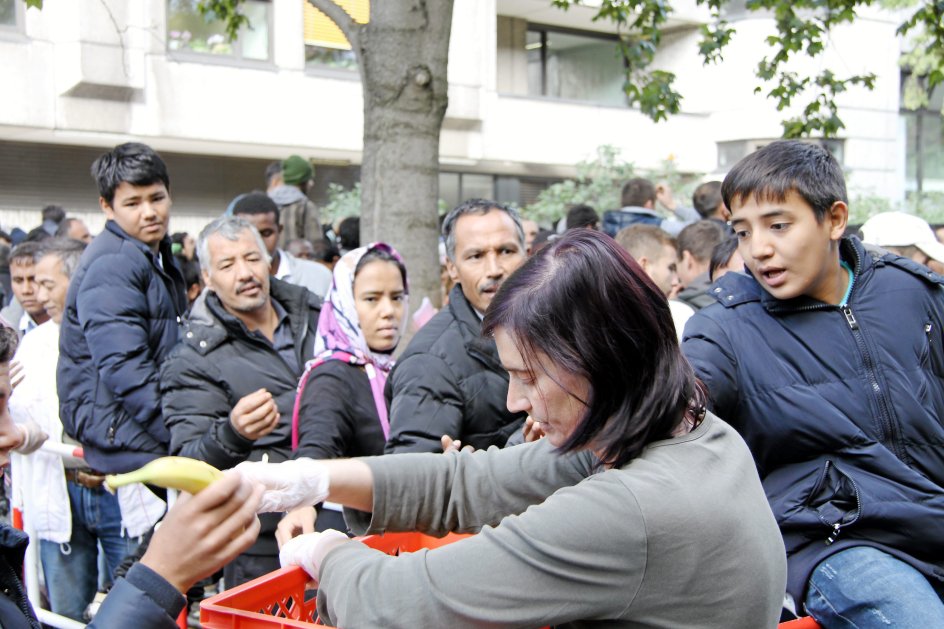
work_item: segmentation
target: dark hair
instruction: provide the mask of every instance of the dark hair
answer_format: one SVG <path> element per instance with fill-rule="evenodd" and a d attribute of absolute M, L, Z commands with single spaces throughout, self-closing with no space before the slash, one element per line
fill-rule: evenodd
<path fill-rule="evenodd" d="M 66 237 L 52 237 L 42 242 L 36 257 L 37 261 L 38 260 L 48 255 L 55 255 L 60 260 L 62 271 L 67 277 L 71 278 L 78 266 L 80 258 L 86 247 L 86 243 Z"/>
<path fill-rule="evenodd" d="M 123 181 L 135 186 L 145 186 L 163 182 L 169 193 L 170 187 L 169 178 L 165 164 L 159 155 L 149 146 L 139 143 L 125 143 L 102 155 L 93 162 L 91 169 L 92 178 L 96 180 L 100 195 L 110 207 L 116 189 Z"/>
<path fill-rule="evenodd" d="M 625 207 L 630 206 L 642 207 L 648 202 L 654 203 L 656 199 L 656 190 L 654 184 L 646 178 L 633 178 L 625 183 L 622 189 L 621 196 L 621 205 Z"/>
<path fill-rule="evenodd" d="M 321 239 L 316 239 L 311 242 L 313 250 L 314 259 L 327 263 L 331 263 L 335 261 L 340 257 L 340 253 L 336 247 L 326 238 L 319 238 Z"/>
<path fill-rule="evenodd" d="M 42 221 L 49 220 L 57 224 L 61 223 L 65 218 L 66 214 L 64 209 L 60 206 L 56 205 L 48 205 L 41 209 L 41 217 Z"/>
<path fill-rule="evenodd" d="M 592 206 L 582 204 L 573 206 L 567 213 L 565 223 L 566 229 L 579 228 L 596 228 L 600 220 L 600 216 Z"/>
<path fill-rule="evenodd" d="M 27 240 L 13 247 L 10 253 L 9 262 L 11 265 L 17 263 L 25 263 L 29 265 L 35 264 L 39 258 L 40 242 Z"/>
<path fill-rule="evenodd" d="M 268 164 L 265 170 L 265 181 L 267 186 L 270 186 L 273 179 L 278 176 L 282 175 L 282 166 L 281 161 L 276 160 Z"/>
<path fill-rule="evenodd" d="M 46 231 L 44 227 L 40 226 L 33 229 L 28 232 L 26 237 L 24 238 L 24 242 L 34 242 L 38 243 L 53 236 L 50 233 Z"/>
<path fill-rule="evenodd" d="M 0 325 L 0 363 L 9 363 L 12 359 L 16 351 L 19 340 L 16 330 L 6 325 Z"/>
<path fill-rule="evenodd" d="M 548 244 L 555 241 L 560 238 L 560 235 L 551 230 L 543 228 L 539 228 L 539 230 L 532 242 L 531 249 L 531 255 L 535 254 Z"/>
<path fill-rule="evenodd" d="M 698 221 L 687 226 L 680 232 L 676 240 L 678 254 L 680 258 L 684 251 L 689 251 L 698 263 L 703 263 L 709 260 L 714 249 L 725 237 L 725 230 L 721 223 L 715 220 L 708 219 Z"/>
<path fill-rule="evenodd" d="M 182 245 L 189 234 L 186 232 L 174 232 L 170 237 L 171 243 L 178 244 Z"/>
<path fill-rule="evenodd" d="M 459 218 L 467 214 L 484 215 L 494 210 L 505 212 L 513 221 L 522 253 L 526 252 L 525 241 L 525 236 L 519 212 L 515 209 L 508 206 L 492 200 L 477 198 L 472 198 L 464 201 L 450 211 L 443 220 L 441 228 L 447 256 L 450 260 L 455 260 L 455 227 Z"/>
<path fill-rule="evenodd" d="M 259 190 L 255 190 L 237 198 L 233 203 L 232 215 L 236 216 L 241 215 L 256 215 L 273 213 L 276 225 L 280 223 L 280 211 L 278 205 L 265 193 Z"/>
<path fill-rule="evenodd" d="M 339 223 L 338 230 L 338 239 L 340 247 L 347 250 L 357 249 L 360 245 L 360 221 L 359 217 L 353 216 L 348 216 Z"/>
<path fill-rule="evenodd" d="M 726 238 L 716 245 L 711 254 L 711 258 L 709 268 L 709 280 L 714 281 L 717 270 L 727 265 L 730 261 L 738 247 L 738 240 L 736 236 L 731 236 Z"/>
<path fill-rule="evenodd" d="M 561 369 L 586 379 L 590 386 L 586 413 L 560 451 L 565 453 L 593 447 L 607 464 L 619 468 L 639 455 L 649 443 L 670 437 L 690 410 L 694 422 L 704 410 L 705 391 L 681 352 L 667 299 L 642 269 L 611 237 L 593 230 L 572 230 L 531 258 L 502 284 L 485 315 L 482 333 L 492 335 L 499 327 L 510 334 L 530 368 L 540 352 Z"/>
<path fill-rule="evenodd" d="M 822 222 L 833 204 L 839 201 L 847 203 L 847 192 L 842 169 L 831 153 L 820 145 L 794 140 L 774 141 L 739 161 L 725 178 L 722 187 L 723 202 L 731 210 L 732 203 L 755 199 L 782 203 L 790 192 L 795 192 L 811 207 L 818 222 Z"/>
<path fill-rule="evenodd" d="M 369 246 L 368 250 L 360 259 L 355 268 L 354 279 L 367 264 L 377 261 L 389 262 L 395 264 L 400 272 L 405 294 L 409 293 L 407 281 L 407 274 L 405 266 L 401 260 L 394 256 L 392 248 L 385 243 L 374 243 Z"/>
<path fill-rule="evenodd" d="M 194 285 L 201 285 L 202 280 L 200 264 L 196 259 L 192 260 L 188 259 L 182 255 L 174 255 L 175 259 L 180 269 L 187 289 Z"/>
<path fill-rule="evenodd" d="M 694 208 L 702 218 L 706 218 L 714 214 L 717 209 L 723 202 L 721 191 L 722 183 L 719 181 L 710 181 L 702 184 L 697 187 L 694 192 L 692 198 Z"/>

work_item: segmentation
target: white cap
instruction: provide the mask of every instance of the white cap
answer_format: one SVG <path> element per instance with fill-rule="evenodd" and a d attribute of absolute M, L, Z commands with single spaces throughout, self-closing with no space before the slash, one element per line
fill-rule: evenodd
<path fill-rule="evenodd" d="M 914 215 L 902 212 L 884 212 L 875 215 L 868 219 L 861 227 L 864 242 L 883 247 L 896 247 L 915 246 L 931 258 L 944 264 L 944 244 L 939 242 L 929 224 L 921 218 Z"/>

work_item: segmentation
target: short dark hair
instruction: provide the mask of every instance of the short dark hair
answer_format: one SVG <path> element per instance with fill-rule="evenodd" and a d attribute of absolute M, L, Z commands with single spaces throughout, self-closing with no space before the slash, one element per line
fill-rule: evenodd
<path fill-rule="evenodd" d="M 273 213 L 276 224 L 280 223 L 280 211 L 278 205 L 265 193 L 258 190 L 254 190 L 237 198 L 233 204 L 232 215 L 256 215 Z"/>
<path fill-rule="evenodd" d="M 643 178 L 633 178 L 626 182 L 622 188 L 621 197 L 621 205 L 625 207 L 629 206 L 642 207 L 648 202 L 654 203 L 656 199 L 656 190 L 655 186 L 650 180 Z"/>
<path fill-rule="evenodd" d="M 16 351 L 18 345 L 19 339 L 17 332 L 12 328 L 6 325 L 0 325 L 0 363 L 9 363 L 12 359 Z"/>
<path fill-rule="evenodd" d="M 392 247 L 386 243 L 378 242 L 371 245 L 366 253 L 359 260 L 355 268 L 354 276 L 355 278 L 366 265 L 371 262 L 378 261 L 389 262 L 397 266 L 400 272 L 405 294 L 409 292 L 407 280 L 407 273 L 406 268 L 401 259 L 396 256 Z"/>
<path fill-rule="evenodd" d="M 39 259 L 39 254 L 41 243 L 27 240 L 13 247 L 10 253 L 9 260 L 10 265 L 17 264 L 21 264 L 34 265 Z"/>
<path fill-rule="evenodd" d="M 115 189 L 123 182 L 136 186 L 144 186 L 161 183 L 170 191 L 170 184 L 166 166 L 161 157 L 150 147 L 141 143 L 125 143 L 98 157 L 92 164 L 91 173 L 97 183 L 100 195 L 109 206 L 113 203 Z"/>
<path fill-rule="evenodd" d="M 710 281 L 714 281 L 717 270 L 727 265 L 730 261 L 738 247 L 738 240 L 736 236 L 729 236 L 716 245 L 712 252 L 709 268 L 709 277 Z"/>
<path fill-rule="evenodd" d="M 56 205 L 48 205 L 41 209 L 41 215 L 42 221 L 49 220 L 57 224 L 61 223 L 65 218 L 66 214 L 63 207 Z"/>
<path fill-rule="evenodd" d="M 49 255 L 54 255 L 59 258 L 63 272 L 67 277 L 71 278 L 78 267 L 80 258 L 86 247 L 85 243 L 77 240 L 65 237 L 51 237 L 41 243 L 37 256 L 37 260 Z"/>
<path fill-rule="evenodd" d="M 676 240 L 677 251 L 680 259 L 684 251 L 689 251 L 696 261 L 703 263 L 709 261 L 713 250 L 725 237 L 725 230 L 721 223 L 715 220 L 705 219 L 691 224 L 682 229 Z"/>
<path fill-rule="evenodd" d="M 336 247 L 326 238 L 319 238 L 321 239 L 316 239 L 311 242 L 313 250 L 314 259 L 327 263 L 333 262 L 340 257 L 340 253 Z"/>
<path fill-rule="evenodd" d="M 784 201 L 790 192 L 796 192 L 812 209 L 818 222 L 822 222 L 833 204 L 839 201 L 847 203 L 847 192 L 842 169 L 834 157 L 825 147 L 812 143 L 793 140 L 781 140 L 767 145 L 739 161 L 725 178 L 722 187 L 722 196 L 726 206 L 732 210 L 732 203 L 753 199 L 780 202 Z"/>
<path fill-rule="evenodd" d="M 348 251 L 360 247 L 360 219 L 356 216 L 348 216 L 339 223 L 338 230 L 338 238 L 340 246 Z"/>
<path fill-rule="evenodd" d="M 175 259 L 181 271 L 184 280 L 185 286 L 188 290 L 192 285 L 201 285 L 202 280 L 200 264 L 196 259 L 192 260 L 188 259 L 182 255 L 174 255 Z"/>
<path fill-rule="evenodd" d="M 692 199 L 694 208 L 703 219 L 713 215 L 717 209 L 723 202 L 721 191 L 722 183 L 719 181 L 709 181 L 698 186 L 693 193 Z"/>
<path fill-rule="evenodd" d="M 516 209 L 492 200 L 477 198 L 472 198 L 464 201 L 450 211 L 442 222 L 442 236 L 445 244 L 446 254 L 450 260 L 455 260 L 455 227 L 460 217 L 468 214 L 483 215 L 494 210 L 505 212 L 513 221 L 522 253 L 526 252 L 525 237 L 520 215 Z"/>
<path fill-rule="evenodd" d="M 277 160 L 272 162 L 268 164 L 265 170 L 265 181 L 267 186 L 270 186 L 273 179 L 278 176 L 282 175 L 282 165 L 281 161 Z"/>
<path fill-rule="evenodd" d="M 533 256 L 503 283 L 485 314 L 482 333 L 492 335 L 501 328 L 511 336 L 530 369 L 540 352 L 563 370 L 588 380 L 590 389 L 583 418 L 560 449 L 563 454 L 595 446 L 605 464 L 620 467 L 640 455 L 647 444 L 670 437 L 690 410 L 694 419 L 704 411 L 705 391 L 681 351 L 667 299 L 641 268 L 612 238 L 594 230 L 571 230 Z"/>
<path fill-rule="evenodd" d="M 565 223 L 566 229 L 591 227 L 594 228 L 599 225 L 600 217 L 594 208 L 588 205 L 580 204 L 572 207 L 567 213 Z"/>

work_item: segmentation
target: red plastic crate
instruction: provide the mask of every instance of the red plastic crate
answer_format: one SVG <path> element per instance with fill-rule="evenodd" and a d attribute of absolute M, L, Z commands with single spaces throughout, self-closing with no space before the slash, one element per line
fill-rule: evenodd
<path fill-rule="evenodd" d="M 305 586 L 310 579 L 302 569 L 297 567 L 288 567 L 271 573 L 206 599 L 200 604 L 200 622 L 205 629 L 303 629 L 315 626 L 316 603 L 314 599 L 304 602 Z M 453 534 L 438 538 L 418 533 L 388 533 L 381 536 L 369 536 L 359 539 L 365 544 L 391 555 L 443 546 L 468 536 Z"/>

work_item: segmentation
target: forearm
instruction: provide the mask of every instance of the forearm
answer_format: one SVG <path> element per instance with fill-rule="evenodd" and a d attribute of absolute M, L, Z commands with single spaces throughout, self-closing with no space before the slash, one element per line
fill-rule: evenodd
<path fill-rule="evenodd" d="M 372 470 L 362 459 L 337 459 L 320 462 L 327 467 L 329 474 L 329 494 L 327 500 L 338 503 L 350 508 L 368 512 L 373 509 L 374 485 L 374 476 Z"/>

